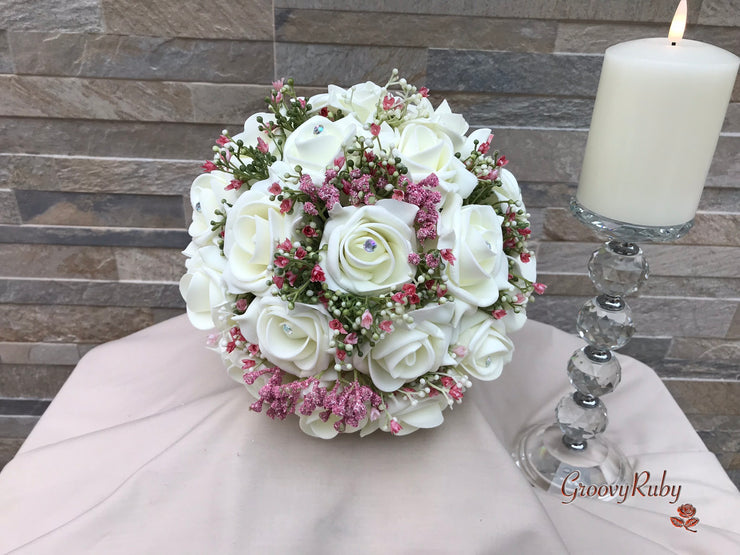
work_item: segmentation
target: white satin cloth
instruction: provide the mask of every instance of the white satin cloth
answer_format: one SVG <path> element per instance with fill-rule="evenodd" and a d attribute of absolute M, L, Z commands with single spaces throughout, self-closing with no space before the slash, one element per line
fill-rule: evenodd
<path fill-rule="evenodd" d="M 126 554 L 361 553 L 584 553 L 740 553 L 740 494 L 698 436 L 652 369 L 623 356 L 623 384 L 605 399 L 611 419 L 606 434 L 620 445 L 637 469 L 682 486 L 679 504 L 670 504 L 667 498 L 630 497 L 621 505 L 582 497 L 567 505 L 563 496 L 533 489 L 511 460 L 509 452 L 515 434 L 527 424 L 552 417 L 556 401 L 570 389 L 564 369 L 568 358 L 581 341 L 552 327 L 531 321 L 515 335 L 516 355 L 495 382 L 477 382 L 441 427 L 398 438 L 380 432 L 363 439 L 354 434 L 327 441 L 308 437 L 298 430 L 297 419 L 279 422 L 249 411 L 250 398 L 244 389 L 226 376 L 218 356 L 205 348 L 206 333 L 193 329 L 185 317 L 178 317 L 90 351 L 80 363 L 19 452 L 0 474 L 0 553 L 45 554 L 74 553 Z M 670 518 L 683 503 L 692 503 L 699 521 L 694 532 L 671 525 Z"/>

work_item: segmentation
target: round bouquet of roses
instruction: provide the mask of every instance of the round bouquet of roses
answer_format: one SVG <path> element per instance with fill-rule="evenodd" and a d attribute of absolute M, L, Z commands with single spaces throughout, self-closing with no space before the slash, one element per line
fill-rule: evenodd
<path fill-rule="evenodd" d="M 442 424 L 444 410 L 462 399 L 472 379 L 494 380 L 512 356 L 513 345 L 507 334 L 523 325 L 529 296 L 545 287 L 535 282 L 535 261 L 526 244 L 530 229 L 517 181 L 504 167 L 507 159 L 491 149 L 492 134 L 488 128 L 468 133 L 468 124 L 443 101 L 435 110 L 425 89 L 411 86 L 394 71 L 385 87 L 368 82 L 345 89 L 330 85 L 328 92 L 308 99 L 296 96 L 291 80 L 275 82 L 267 103 L 268 111 L 250 116 L 240 134 L 222 133 L 214 147 L 214 157 L 192 184 L 192 243 L 185 249 L 187 272 L 179 283 L 191 322 L 199 329 L 217 328 L 208 343 L 222 354 L 229 373 L 256 398 L 250 409 L 280 420 L 296 413 L 302 431 L 326 439 L 343 432 L 371 433 L 379 429 L 400 435 Z"/>

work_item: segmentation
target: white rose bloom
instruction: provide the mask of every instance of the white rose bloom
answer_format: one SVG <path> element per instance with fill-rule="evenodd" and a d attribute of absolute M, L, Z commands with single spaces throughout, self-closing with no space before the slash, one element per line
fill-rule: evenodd
<path fill-rule="evenodd" d="M 192 222 L 188 230 L 195 243 L 201 247 L 215 240 L 216 234 L 212 229 L 211 221 L 216 219 L 216 210 L 225 208 L 221 201 L 223 198 L 232 204 L 236 199 L 236 192 L 232 190 L 225 190 L 233 178 L 231 174 L 217 170 L 199 175 L 193 182 L 190 191 L 190 199 L 193 210 Z"/>
<path fill-rule="evenodd" d="M 358 120 L 364 124 L 372 121 L 376 112 L 379 100 L 383 94 L 383 89 L 374 82 L 367 82 L 355 85 L 346 90 L 334 85 L 329 85 L 327 102 L 330 107 L 342 109 L 345 114 L 353 113 Z"/>
<path fill-rule="evenodd" d="M 259 131 L 260 125 L 264 126 L 275 121 L 274 115 L 269 113 L 255 113 L 246 120 L 243 131 L 231 137 L 232 141 L 226 145 L 228 149 L 229 144 L 237 148 L 236 141 L 241 140 L 244 146 L 258 147 L 258 139 L 262 139 L 268 146 L 270 152 L 274 152 L 276 146 L 265 131 Z M 262 124 L 256 120 L 259 116 L 263 120 Z"/>
<path fill-rule="evenodd" d="M 434 128 L 419 123 L 411 123 L 403 128 L 398 149 L 414 180 L 420 180 L 432 173 L 436 174 L 441 180 L 451 176 L 454 170 L 450 165 L 455 157 L 455 151 L 451 139 L 446 134 L 437 132 Z"/>
<path fill-rule="evenodd" d="M 320 93 L 307 98 L 307 104 L 311 106 L 311 111 L 317 111 L 328 106 L 329 93 Z"/>
<path fill-rule="evenodd" d="M 444 420 L 443 411 L 449 406 L 445 396 L 440 395 L 418 399 L 416 405 L 412 404 L 406 396 L 400 395 L 388 396 L 386 403 L 388 414 L 395 418 L 402 427 L 396 435 L 401 436 L 410 434 L 421 428 L 427 429 L 436 427 L 442 424 Z M 368 422 L 359 435 L 363 437 L 372 433 L 382 426 L 384 431 L 388 431 L 386 418 L 383 414 L 378 420 Z"/>
<path fill-rule="evenodd" d="M 511 361 L 514 345 L 507 336 L 504 324 L 494 318 L 481 309 L 471 314 L 466 315 L 460 322 L 460 334 L 454 343 L 464 346 L 468 351 L 463 358 L 459 359 L 457 368 L 463 370 L 475 378 L 486 381 L 496 379 L 501 373 L 504 365 Z"/>
<path fill-rule="evenodd" d="M 442 102 L 434 112 L 430 118 L 430 122 L 449 136 L 453 143 L 455 150 L 459 151 L 463 144 L 464 136 L 468 129 L 469 125 L 461 114 L 453 113 L 448 105 L 447 100 L 443 100 Z"/>
<path fill-rule="evenodd" d="M 333 361 L 333 355 L 329 345 L 329 319 L 322 306 L 296 303 L 294 309 L 289 309 L 287 303 L 276 297 L 257 297 L 252 301 L 244 314 L 234 318 L 239 322 L 242 333 L 247 341 L 258 344 L 263 357 L 283 370 L 301 378 L 310 377 L 321 371 L 326 370 Z"/>
<path fill-rule="evenodd" d="M 411 325 L 399 321 L 394 324 L 396 330 L 379 341 L 363 359 L 357 359 L 358 369 L 365 370 L 360 365 L 365 366 L 375 386 L 382 391 L 389 392 L 396 390 L 405 383 L 445 365 L 454 365 L 455 361 L 449 356 L 448 351 L 453 331 L 453 321 L 455 314 L 453 303 L 431 304 L 410 313 L 414 321 Z"/>
<path fill-rule="evenodd" d="M 455 196 L 441 213 L 438 229 L 439 229 L 438 249 L 450 248 L 456 258 L 454 264 L 447 264 L 445 271 L 449 279 L 447 285 L 450 293 L 455 297 L 470 304 L 481 306 L 487 306 L 494 303 L 499 297 L 499 290 L 508 286 L 508 261 L 503 252 L 502 219 L 490 205 L 470 205 L 462 206 L 462 198 Z"/>
<path fill-rule="evenodd" d="M 326 274 L 326 281 L 331 289 L 365 295 L 388 292 L 413 278 L 416 268 L 408 262 L 408 255 L 418 249 L 413 224 L 418 207 L 398 200 L 382 199 L 374 205 L 341 207 L 337 205 L 330 211 L 330 217 L 325 226 L 321 246 L 328 248 L 321 252 L 320 263 Z"/>
<path fill-rule="evenodd" d="M 504 327 L 507 334 L 515 332 L 523 327 L 527 320 L 526 311 L 523 310 L 517 313 L 509 310 L 506 315 L 499 320 Z"/>
<path fill-rule="evenodd" d="M 500 200 L 508 200 L 522 202 L 522 197 L 521 190 L 515 177 L 512 172 L 501 167 L 500 172 L 500 179 L 503 186 L 494 188 Z M 523 202 L 520 206 L 524 207 Z"/>
<path fill-rule="evenodd" d="M 183 253 L 189 257 L 186 261 L 187 273 L 184 274 L 179 283 L 180 292 L 186 303 L 187 314 L 192 324 L 198 329 L 210 329 L 214 327 L 213 311 L 227 301 L 226 293 L 222 285 L 221 275 L 225 266 L 225 261 L 218 247 L 213 245 L 197 248 L 192 242 Z"/>
<path fill-rule="evenodd" d="M 316 410 L 310 415 L 299 415 L 299 427 L 304 433 L 312 437 L 316 437 L 322 439 L 331 439 L 337 436 L 339 432 L 334 428 L 334 424 L 341 418 L 333 413 L 325 423 L 319 417 L 320 410 Z M 345 431 L 354 431 L 353 428 L 347 427 Z"/>
<path fill-rule="evenodd" d="M 256 183 L 250 190 L 243 193 L 229 210 L 225 228 L 224 247 L 227 264 L 223 277 L 230 293 L 250 292 L 261 295 L 268 290 L 267 280 L 272 276 L 267 268 L 273 263 L 273 254 L 277 243 L 291 236 L 296 223 L 300 218 L 299 210 L 295 210 L 293 215 L 281 214 L 279 201 L 270 201 L 268 190 L 273 180 L 267 180 Z"/>
<path fill-rule="evenodd" d="M 313 116 L 296 129 L 287 139 L 283 148 L 284 155 L 282 159 L 292 167 L 299 164 L 305 172 L 313 175 L 322 174 L 327 167 L 332 165 L 335 158 L 343 154 L 343 147 L 350 144 L 358 134 L 361 129 L 360 123 L 352 116 L 347 116 L 335 122 L 321 116 Z"/>
<path fill-rule="evenodd" d="M 398 146 L 398 150 L 404 163 L 408 168 L 411 179 L 415 181 L 422 180 L 433 172 L 440 181 L 441 192 L 455 192 L 466 198 L 474 189 L 478 181 L 475 175 L 468 171 L 463 163 L 455 155 L 455 148 L 449 135 L 431 126 L 420 123 L 411 123 L 403 128 Z"/>
<path fill-rule="evenodd" d="M 531 253 L 529 262 L 523 262 L 520 257 L 506 257 L 514 262 L 514 273 L 531 282 L 535 282 L 537 276 L 535 255 Z"/>

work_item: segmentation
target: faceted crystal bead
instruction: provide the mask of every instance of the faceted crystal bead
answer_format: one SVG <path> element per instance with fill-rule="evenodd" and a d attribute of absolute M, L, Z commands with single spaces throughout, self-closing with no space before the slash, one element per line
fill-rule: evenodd
<path fill-rule="evenodd" d="M 569 378 L 573 386 L 583 394 L 598 397 L 611 392 L 616 388 L 621 379 L 621 367 L 616 357 L 609 351 L 601 351 L 588 346 L 574 352 L 569 361 L 567 369 Z"/>
<path fill-rule="evenodd" d="M 580 310 L 577 319 L 577 330 L 580 336 L 592 346 L 602 350 L 621 348 L 629 341 L 635 331 L 631 310 L 621 297 L 611 297 L 607 295 L 601 295 L 586 302 Z"/>
<path fill-rule="evenodd" d="M 563 397 L 557 406 L 556 411 L 557 422 L 563 433 L 570 439 L 579 442 L 590 439 L 601 433 L 606 429 L 608 422 L 606 407 L 598 398 L 583 395 L 577 391 L 572 394 Z"/>
<path fill-rule="evenodd" d="M 639 246 L 633 243 L 623 243 L 616 241 L 610 241 L 594 252 L 589 261 L 588 266 L 591 279 L 600 292 L 613 296 L 623 296 L 635 292 L 648 277 L 648 265 L 647 260 Z"/>

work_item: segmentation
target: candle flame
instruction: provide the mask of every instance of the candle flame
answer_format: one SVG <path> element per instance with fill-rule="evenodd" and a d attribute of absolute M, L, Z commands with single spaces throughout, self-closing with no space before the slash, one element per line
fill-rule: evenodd
<path fill-rule="evenodd" d="M 672 44 L 675 45 L 682 39 L 685 30 L 687 17 L 687 0 L 680 0 L 680 1 L 675 13 L 669 30 L 668 37 Z"/>

